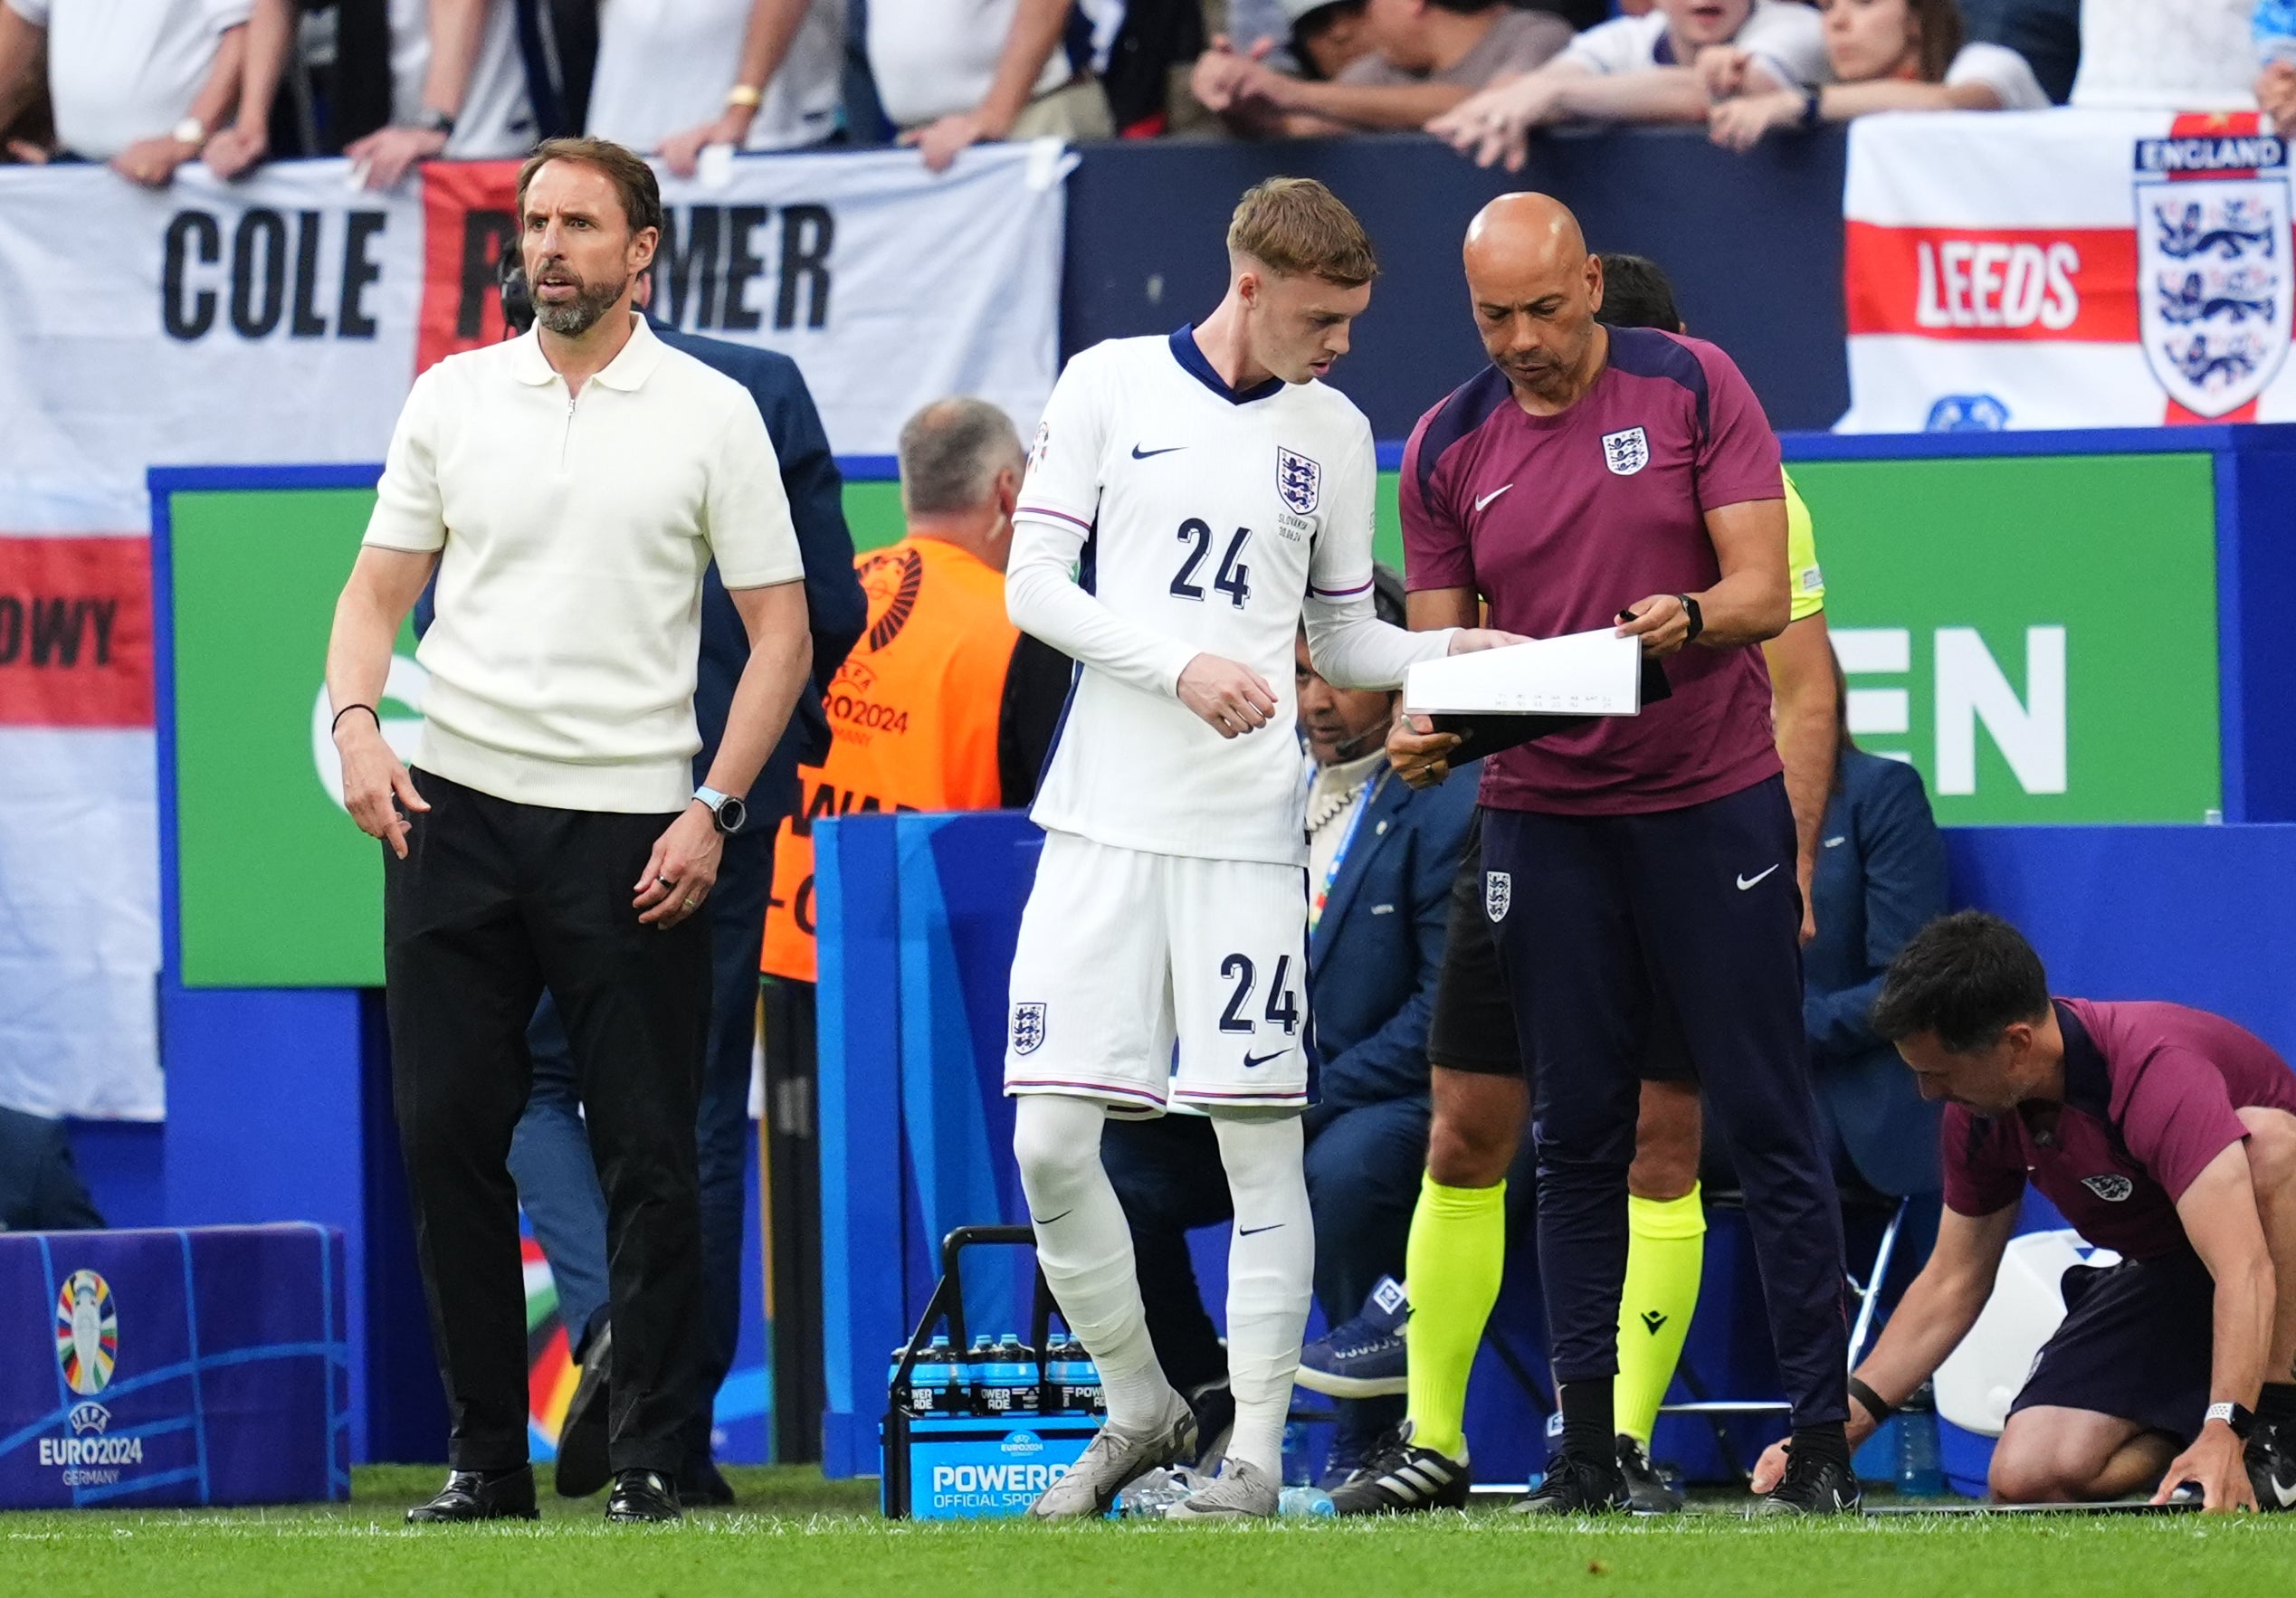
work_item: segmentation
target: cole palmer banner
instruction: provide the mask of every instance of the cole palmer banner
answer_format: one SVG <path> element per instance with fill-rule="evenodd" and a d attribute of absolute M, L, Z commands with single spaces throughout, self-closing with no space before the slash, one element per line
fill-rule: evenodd
<path fill-rule="evenodd" d="M 2080 428 L 2296 419 L 2296 370 L 2289 361 L 2295 290 L 2288 140 L 2260 129 L 2258 115 L 2061 111 L 1905 115 L 1863 118 L 1852 129 L 1845 201 L 1845 290 L 1852 404 L 1839 429 L 1863 432 Z"/>
<path fill-rule="evenodd" d="M 353 187 L 342 161 L 270 166 L 235 185 L 187 166 L 166 191 L 144 191 L 91 165 L 0 169 L 0 1105 L 33 1112 L 157 1119 L 165 1106 L 152 1019 L 159 951 L 147 469 L 379 461 L 414 376 L 440 357 L 502 337 L 496 271 L 515 237 L 512 164 L 433 165 L 387 195 Z M 1054 381 L 1067 154 L 1049 143 L 972 148 L 938 178 L 910 151 L 733 158 L 663 188 L 667 212 L 653 310 L 686 331 L 782 350 L 800 364 L 838 454 L 891 454 L 904 419 L 928 401 L 959 392 L 995 400 L 1030 433 Z"/>

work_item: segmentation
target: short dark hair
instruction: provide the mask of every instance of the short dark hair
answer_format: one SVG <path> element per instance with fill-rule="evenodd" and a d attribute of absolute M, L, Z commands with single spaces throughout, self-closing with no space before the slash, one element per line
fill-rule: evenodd
<path fill-rule="evenodd" d="M 1325 4 L 1319 5 L 1299 16 L 1291 24 L 1289 44 L 1302 78 L 1319 81 L 1323 76 L 1317 68 L 1310 45 L 1314 36 L 1348 18 L 1361 16 L 1367 0 L 1326 0 Z"/>
<path fill-rule="evenodd" d="M 1671 333 L 1680 333 L 1683 325 L 1670 281 L 1655 262 L 1638 254 L 1604 252 L 1600 253 L 1603 273 L 1603 302 L 1596 316 L 1599 322 L 1612 327 L 1654 328 Z"/>
<path fill-rule="evenodd" d="M 2049 1011 L 2051 997 L 2043 961 L 2024 937 L 2005 920 L 1984 911 L 1966 910 L 1932 920 L 1891 961 L 1871 1017 L 1875 1033 L 1892 1043 L 1920 1032 L 1932 1032 L 1948 1053 L 1967 1053 L 1991 1046 L 2012 1023 L 2041 1020 Z"/>
<path fill-rule="evenodd" d="M 545 164 L 557 160 L 589 166 L 604 174 L 614 185 L 633 233 L 650 228 L 660 230 L 663 224 L 663 209 L 657 179 L 651 166 L 633 150 L 612 141 L 591 138 L 557 138 L 538 143 L 520 166 L 516 181 L 518 219 L 522 231 L 525 196 L 532 180 Z"/>

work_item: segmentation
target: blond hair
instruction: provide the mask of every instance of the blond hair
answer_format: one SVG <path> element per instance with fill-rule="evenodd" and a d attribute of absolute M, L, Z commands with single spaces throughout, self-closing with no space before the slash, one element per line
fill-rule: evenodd
<path fill-rule="evenodd" d="M 1314 276 L 1347 289 L 1370 282 L 1378 271 L 1374 250 L 1358 218 L 1323 184 L 1312 179 L 1278 176 L 1267 179 L 1245 192 L 1235 208 L 1227 234 L 1229 251 L 1253 259 L 1279 273 Z"/>

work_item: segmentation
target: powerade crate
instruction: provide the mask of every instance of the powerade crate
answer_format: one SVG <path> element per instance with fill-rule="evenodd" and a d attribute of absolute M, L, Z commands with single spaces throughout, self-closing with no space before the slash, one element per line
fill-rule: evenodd
<path fill-rule="evenodd" d="M 1029 1342 L 981 1340 L 967 1347 L 960 1260 L 968 1246 L 1034 1244 L 1027 1226 L 958 1227 L 943 1240 L 943 1272 L 914 1335 L 894 1357 L 882 1432 L 882 1512 L 891 1518 L 969 1518 L 1018 1517 L 1081 1455 L 1100 1425 L 1099 1381 L 1080 1345 L 1066 1349 L 1051 1333 L 1052 1303 L 1041 1272 L 1036 1276 Z"/>

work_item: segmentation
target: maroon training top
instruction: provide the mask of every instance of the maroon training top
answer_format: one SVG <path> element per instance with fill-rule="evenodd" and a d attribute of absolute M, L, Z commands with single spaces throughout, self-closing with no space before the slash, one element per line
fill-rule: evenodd
<path fill-rule="evenodd" d="M 1502 372 L 1489 367 L 1420 419 L 1405 452 L 1400 495 L 1409 589 L 1473 588 L 1490 604 L 1489 625 L 1542 639 L 1610 626 L 1622 608 L 1652 594 L 1704 590 L 1720 575 L 1702 513 L 1734 503 L 1783 498 L 1780 448 L 1752 391 L 1730 358 L 1712 344 L 1645 328 L 1611 328 L 1608 362 L 1590 390 L 1565 413 L 1542 418 L 1523 412 Z M 1635 813 L 1680 808 L 1739 792 L 1780 771 L 1770 721 L 1771 688 L 1761 651 L 1754 646 L 1715 651 L 1694 644 L 1664 661 L 1672 696 L 1631 718 L 1604 718 L 1591 728 L 1505 750 L 1485 760 L 1480 798 L 1492 808 L 1580 814 Z"/>
<path fill-rule="evenodd" d="M 2174 1203 L 2212 1159 L 2246 1135 L 2236 1108 L 2265 1105 L 2296 1113 L 2296 1074 L 2273 1049 L 2237 1024 L 2210 1013 L 2166 1003 L 2108 1003 L 2061 998 L 2053 1002 L 2064 1039 L 2064 1099 L 2047 1143 L 2041 1141 L 2023 1112 L 1986 1118 L 1959 1105 L 1947 1105 L 1942 1124 L 1944 1203 L 1954 1211 L 1975 1218 L 2016 1203 L 2028 1179 L 2091 1244 L 2139 1260 L 2158 1259 L 2190 1246 Z"/>

